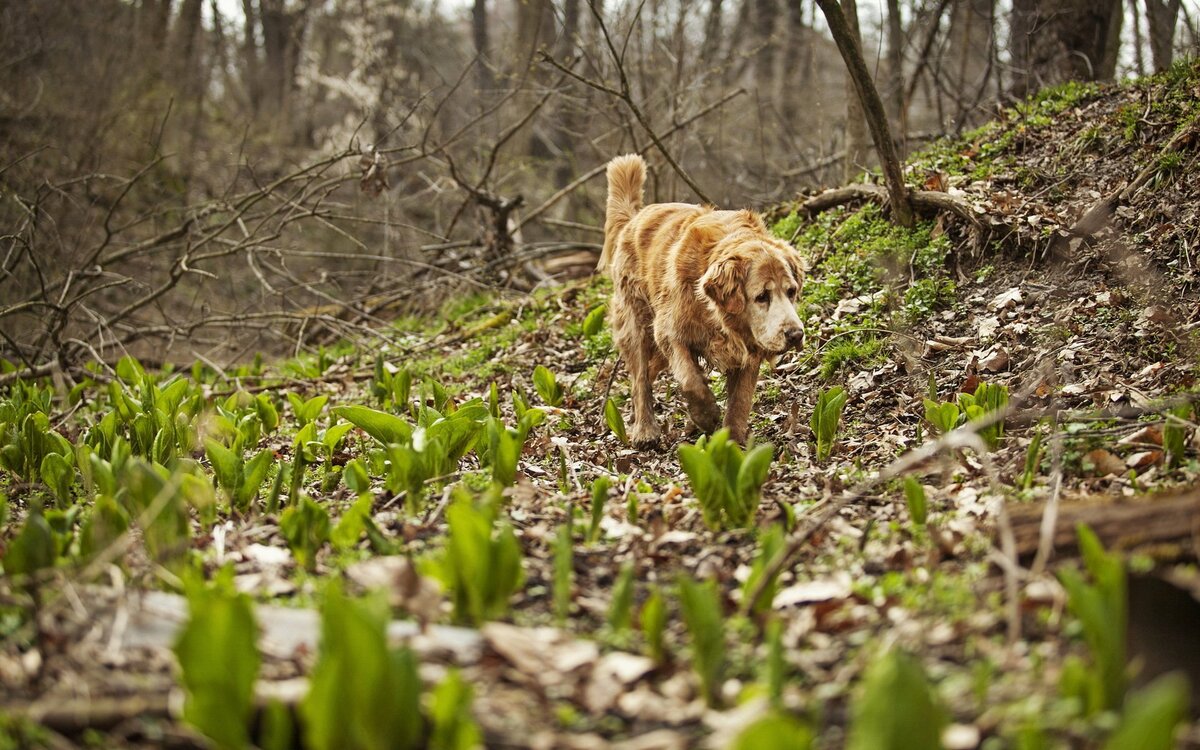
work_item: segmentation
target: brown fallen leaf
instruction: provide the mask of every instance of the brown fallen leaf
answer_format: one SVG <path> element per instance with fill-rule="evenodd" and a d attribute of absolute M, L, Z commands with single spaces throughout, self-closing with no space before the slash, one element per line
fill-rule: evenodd
<path fill-rule="evenodd" d="M 595 715 L 604 715 L 615 707 L 620 696 L 655 667 L 652 659 L 642 656 L 618 651 L 605 654 L 596 663 L 584 693 L 584 703 L 588 710 Z"/>
<path fill-rule="evenodd" d="M 1091 463 L 1095 470 L 1094 476 L 1121 475 L 1125 473 L 1126 469 L 1126 464 L 1122 460 L 1112 453 L 1104 449 L 1095 449 L 1085 454 L 1085 459 Z"/>
<path fill-rule="evenodd" d="M 1132 444 L 1150 444 L 1162 446 L 1162 435 L 1160 430 L 1153 425 L 1149 425 L 1119 440 L 1119 444 L 1125 445 Z"/>
<path fill-rule="evenodd" d="M 784 609 L 790 607 L 827 602 L 832 600 L 845 599 L 851 595 L 850 585 L 845 581 L 829 579 L 802 582 L 792 585 L 778 592 L 772 602 L 772 608 L 777 609 Z"/>
<path fill-rule="evenodd" d="M 959 388 L 959 392 L 973 394 L 978 387 L 980 382 L 978 375 L 979 358 L 973 355 L 971 360 L 967 366 L 964 373 L 963 380 Z"/>
<path fill-rule="evenodd" d="M 365 590 L 381 589 L 387 592 L 390 606 L 408 612 L 422 624 L 437 620 L 441 615 L 444 601 L 441 586 L 431 578 L 420 575 L 412 561 L 406 556 L 395 555 L 372 558 L 352 564 L 346 570 L 346 576 L 354 583 Z"/>
<path fill-rule="evenodd" d="M 1009 353 L 1003 347 L 995 346 L 981 357 L 980 366 L 984 371 L 993 373 L 1000 372 L 1007 369 L 1011 360 Z"/>
<path fill-rule="evenodd" d="M 1128 467 L 1139 470 L 1145 469 L 1158 464 L 1161 462 L 1163 455 L 1162 451 L 1154 450 L 1148 450 L 1146 451 L 1140 451 L 1131 455 L 1126 458 L 1125 462 Z"/>
<path fill-rule="evenodd" d="M 1011 309 L 1023 301 L 1023 296 L 1019 287 L 1013 287 L 999 294 L 988 304 L 988 308 L 993 310 Z"/>
<path fill-rule="evenodd" d="M 547 687 L 575 681 L 581 672 L 595 664 L 599 656 L 599 647 L 595 642 L 572 638 L 567 632 L 552 628 L 523 628 L 499 622 L 489 622 L 482 627 L 480 632 L 489 648 L 505 660 L 529 681 Z"/>

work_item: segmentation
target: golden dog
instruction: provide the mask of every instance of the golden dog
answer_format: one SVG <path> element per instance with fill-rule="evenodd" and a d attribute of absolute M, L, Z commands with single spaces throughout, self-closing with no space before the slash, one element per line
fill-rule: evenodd
<path fill-rule="evenodd" d="M 750 408 L 761 362 L 803 342 L 804 330 L 794 303 L 803 281 L 803 260 L 791 246 L 772 237 L 760 216 L 750 211 L 725 211 L 691 204 L 667 203 L 642 206 L 646 162 L 637 154 L 615 157 L 607 166 L 608 190 L 604 245 L 598 268 L 609 271 L 615 285 L 611 305 L 614 340 L 630 374 L 634 418 L 628 434 L 636 447 L 654 446 L 661 436 L 652 393 L 653 381 L 667 367 L 679 384 L 692 422 L 705 433 L 715 431 L 721 422 L 720 411 L 698 359 L 727 375 L 727 400 L 724 424 L 738 443 L 746 441 Z"/>

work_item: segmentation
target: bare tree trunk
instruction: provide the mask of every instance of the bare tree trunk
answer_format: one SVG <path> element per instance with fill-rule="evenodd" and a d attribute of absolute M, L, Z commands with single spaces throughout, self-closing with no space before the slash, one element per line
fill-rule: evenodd
<path fill-rule="evenodd" d="M 291 96 L 294 90 L 296 73 L 301 55 L 307 21 L 308 3 L 303 3 L 290 10 L 284 0 L 260 0 L 260 19 L 265 57 L 262 79 L 264 99 L 270 108 L 275 127 L 281 131 L 290 125 L 292 113 Z M 285 137 L 291 139 L 293 133 L 285 133 Z"/>
<path fill-rule="evenodd" d="M 1144 42 L 1142 36 L 1141 23 L 1139 5 L 1135 0 L 1130 6 L 1132 15 L 1133 25 L 1135 68 L 1136 73 L 1140 77 L 1146 75 L 1146 68 L 1144 56 Z"/>
<path fill-rule="evenodd" d="M 1110 81 L 1115 78 L 1121 43 L 1121 32 L 1124 19 L 1123 4 L 1122 0 L 1114 0 L 1112 13 L 1107 30 L 1107 36 L 1104 43 L 1103 53 L 1097 77 L 1101 80 Z"/>
<path fill-rule="evenodd" d="M 1115 68 L 1115 46 L 1119 41 L 1119 32 L 1114 36 L 1114 24 L 1119 25 L 1121 18 L 1121 0 L 1061 0 L 1055 3 L 1046 3 L 1041 0 L 1012 0 L 1010 46 L 1017 71 L 1013 94 L 1023 96 L 1039 88 L 1072 80 L 1103 80 L 1112 76 L 1109 64 Z"/>
<path fill-rule="evenodd" d="M 787 0 L 787 33 L 783 51 L 782 75 L 779 79 L 779 98 L 781 111 L 786 122 L 791 123 L 796 121 L 801 110 L 800 106 L 801 100 L 807 88 L 809 67 L 800 63 L 809 45 L 805 37 L 805 29 L 802 0 Z"/>
<path fill-rule="evenodd" d="M 148 49 L 158 52 L 162 50 L 167 40 L 167 34 L 172 8 L 172 0 L 141 0 L 138 6 L 137 23 L 139 35 L 138 42 Z"/>
<path fill-rule="evenodd" d="M 472 9 L 472 36 L 476 58 L 476 78 L 477 96 L 482 97 L 493 88 L 494 84 L 491 68 L 489 42 L 489 29 L 487 9 L 485 0 L 475 0 Z"/>
<path fill-rule="evenodd" d="M 960 129 L 969 110 L 974 106 L 978 94 L 986 85 L 986 78 L 990 73 L 989 57 L 990 49 L 989 39 L 992 29 L 993 0 L 956 0 L 951 11 L 949 37 L 951 74 L 943 78 L 956 101 L 953 126 Z"/>
<path fill-rule="evenodd" d="M 837 0 L 815 0 L 825 16 L 835 42 L 851 74 L 857 95 L 863 107 L 882 166 L 894 220 L 902 226 L 913 226 L 914 215 L 908 189 L 904 183 L 901 167 L 890 132 L 883 105 L 864 61 L 854 32 L 851 28 Z"/>
<path fill-rule="evenodd" d="M 560 189 L 566 186 L 576 174 L 576 165 L 571 157 L 575 154 L 571 144 L 580 126 L 579 114 L 575 104 L 565 97 L 557 108 L 557 118 L 552 111 L 548 118 L 550 125 L 553 156 L 557 161 L 555 172 L 555 188 Z M 555 47 L 555 55 L 558 60 L 566 62 L 578 43 L 580 15 L 580 0 L 563 0 L 563 26 Z M 562 210 L 567 210 L 569 203 L 563 202 Z"/>
<path fill-rule="evenodd" d="M 202 7 L 202 0 L 184 0 L 171 32 L 173 53 L 170 66 L 174 73 L 174 83 L 186 99 L 197 95 L 197 79 L 198 49 L 200 40 Z"/>
<path fill-rule="evenodd" d="M 257 116 L 262 106 L 262 76 L 258 42 L 259 16 L 253 0 L 242 0 L 244 24 L 243 29 L 243 79 L 247 98 L 252 115 Z"/>
<path fill-rule="evenodd" d="M 853 72 L 848 67 L 846 78 L 846 92 L 847 110 L 845 156 L 843 162 L 843 181 L 848 182 L 861 170 L 865 167 L 867 150 L 867 135 L 862 104 L 856 93 L 856 85 Z M 848 30 L 857 53 L 861 57 L 861 37 L 858 21 L 856 0 L 842 0 Z"/>
<path fill-rule="evenodd" d="M 755 49 L 753 70 L 755 82 L 760 92 L 770 92 L 774 90 L 776 47 L 773 35 L 778 15 L 778 7 L 775 0 L 754 0 L 753 12 L 753 45 Z"/>
<path fill-rule="evenodd" d="M 706 17 L 704 36 L 701 53 L 701 59 L 709 61 L 716 59 L 720 52 L 722 32 L 722 16 L 723 0 L 711 0 L 708 13 Z"/>
<path fill-rule="evenodd" d="M 896 125 L 902 140 L 907 130 L 905 126 L 903 101 L 904 97 L 903 59 L 904 35 L 899 0 L 887 0 L 887 15 L 886 19 L 887 37 L 887 46 L 886 101 L 889 119 Z"/>
<path fill-rule="evenodd" d="M 1173 44 L 1175 28 L 1181 7 L 1181 0 L 1145 0 L 1152 58 L 1155 72 L 1160 72 L 1170 67 L 1173 60 Z"/>

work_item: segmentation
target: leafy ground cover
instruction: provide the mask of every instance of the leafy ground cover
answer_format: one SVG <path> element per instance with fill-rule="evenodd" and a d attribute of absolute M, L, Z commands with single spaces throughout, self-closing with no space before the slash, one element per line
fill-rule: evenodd
<path fill-rule="evenodd" d="M 774 231 L 804 252 L 812 268 L 803 301 L 810 343 L 763 374 L 748 450 L 691 433 L 669 381 L 657 383 L 667 448 L 651 454 L 623 444 L 624 381 L 603 318 L 609 283 L 589 278 L 527 297 L 479 296 L 449 304 L 440 316 L 396 322 L 403 344 L 371 353 L 339 346 L 281 364 L 150 372 L 128 359 L 82 383 L 16 381 L 0 398 L 3 575 L 0 609 L 0 735 L 10 746 L 198 746 L 204 733 L 218 746 L 309 747 L 806 747 L 1110 747 L 1200 745 L 1200 728 L 1186 723 L 1187 684 L 1170 677 L 1146 685 L 1128 665 L 1130 648 L 1152 663 L 1136 602 L 1149 572 L 1196 591 L 1194 539 L 1150 546 L 1125 538 L 1119 556 L 1085 529 L 1049 557 L 1022 555 L 1011 529 L 1023 510 L 1134 498 L 1147 509 L 1194 486 L 1199 468 L 1192 401 L 1198 359 L 1192 250 L 1199 235 L 1195 137 L 1167 153 L 1162 144 L 1195 124 L 1200 68 L 1183 65 L 1156 79 L 1111 89 L 1072 86 L 1038 95 L 987 127 L 913 158 L 911 181 L 957 194 L 987 217 L 986 235 L 943 217 L 901 231 L 870 204 L 807 217 L 788 206 L 776 211 Z M 1110 227 L 1087 243 L 1062 235 L 1082 210 L 1150 162 L 1162 176 L 1119 208 Z"/>

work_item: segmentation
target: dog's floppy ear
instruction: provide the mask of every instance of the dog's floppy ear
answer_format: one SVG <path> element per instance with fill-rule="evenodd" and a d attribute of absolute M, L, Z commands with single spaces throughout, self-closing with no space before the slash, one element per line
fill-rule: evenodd
<path fill-rule="evenodd" d="M 739 315 L 745 307 L 744 286 L 747 270 L 747 259 L 738 253 L 728 253 L 713 263 L 700 279 L 700 285 L 706 295 L 713 299 L 727 314 Z"/>
<path fill-rule="evenodd" d="M 807 265 L 806 261 L 800 253 L 789 247 L 784 254 L 792 274 L 798 285 L 803 285 L 807 270 Z"/>

